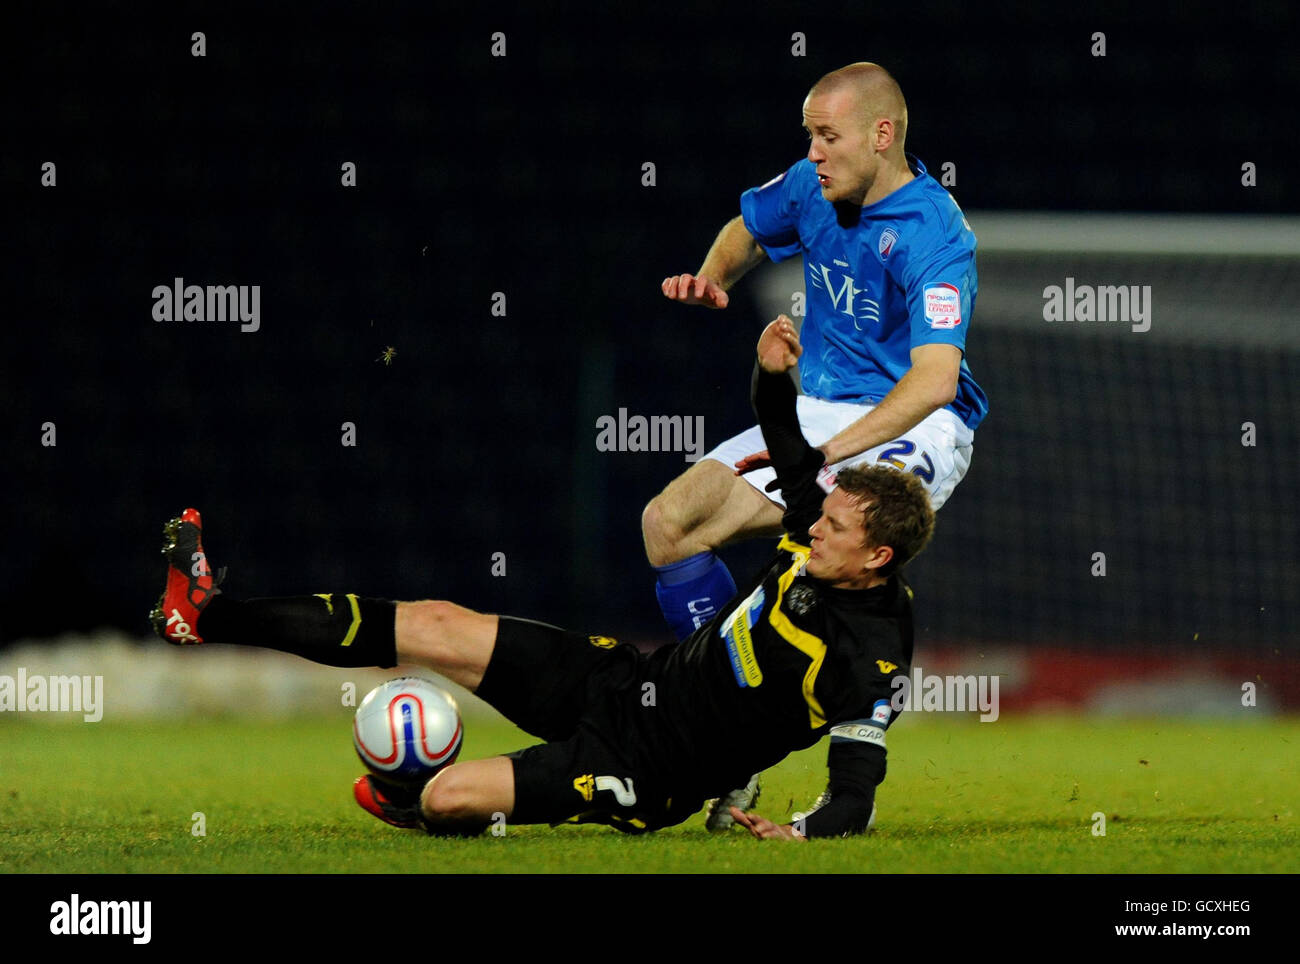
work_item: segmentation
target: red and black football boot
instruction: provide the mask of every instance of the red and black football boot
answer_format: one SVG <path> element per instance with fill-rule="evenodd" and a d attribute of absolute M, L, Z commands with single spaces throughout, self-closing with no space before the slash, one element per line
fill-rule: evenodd
<path fill-rule="evenodd" d="M 408 788 L 382 782 L 369 774 L 356 778 L 353 785 L 354 797 L 362 808 L 377 818 L 393 826 L 405 829 L 428 829 L 422 818 L 420 803 L 421 790 L 413 788 Z"/>
<path fill-rule="evenodd" d="M 187 508 L 180 517 L 170 520 L 164 527 L 165 542 L 162 551 L 168 562 L 167 580 L 164 592 L 150 618 L 156 632 L 165 640 L 176 645 L 200 644 L 204 641 L 197 631 L 198 618 L 210 599 L 220 593 L 202 546 L 201 516 L 196 509 Z"/>

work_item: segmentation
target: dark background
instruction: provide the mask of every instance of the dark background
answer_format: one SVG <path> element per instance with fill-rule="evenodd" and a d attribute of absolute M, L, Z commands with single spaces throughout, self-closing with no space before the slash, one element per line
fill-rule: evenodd
<path fill-rule="evenodd" d="M 744 189 L 769 179 L 806 151 L 798 108 L 821 74 L 861 58 L 889 66 L 910 103 L 909 149 L 932 169 L 954 161 L 963 209 L 1298 214 L 1295 26 L 1282 4 L 978 5 L 925 4 L 641 5 L 628 12 L 572 4 L 542 11 L 525 4 L 169 8 L 15 8 L 4 32 L 3 258 L 6 305 L 0 375 L 4 511 L 0 525 L 0 642 L 107 626 L 142 635 L 162 582 L 161 523 L 189 504 L 205 513 L 208 552 L 237 596 L 343 591 L 396 598 L 438 597 L 646 641 L 664 634 L 639 541 L 641 506 L 687 465 L 680 454 L 597 453 L 595 419 L 618 413 L 704 415 L 709 448 L 750 423 L 747 394 L 753 344 L 764 323 L 744 282 L 724 313 L 667 304 L 658 291 L 665 275 L 695 270 Z M 913 568 L 925 638 L 956 641 L 1266 647 L 1289 643 L 1297 613 L 1296 354 L 1133 343 L 1126 349 L 985 325 L 977 306 L 967 356 L 992 405 L 969 476 L 943 510 L 935 543 Z M 180 275 L 190 284 L 261 284 L 262 330 L 245 335 L 236 324 L 153 322 L 151 289 Z M 1257 417 L 1263 440 L 1244 465 L 1239 424 Z M 728 551 L 738 571 L 766 555 L 766 545 Z M 1108 550 L 1108 577 L 1090 577 L 1089 557 Z M 58 164 L 58 187 L 40 187 L 42 162 Z M 1258 187 L 1241 188 L 1243 161 L 1258 164 Z M 344 161 L 357 163 L 358 187 L 339 186 Z M 357 424 L 358 447 L 340 445 L 342 422 Z M 490 57 L 493 31 L 506 33 L 507 57 Z M 207 57 L 190 56 L 194 30 L 206 32 Z M 39 444 L 44 421 L 57 424 L 57 447 Z M 1090 56 L 1093 32 L 1106 33 L 1107 56 Z M 807 56 L 791 56 L 792 32 L 806 33 Z M 507 577 L 490 575 L 496 551 L 507 554 Z M 507 294 L 506 317 L 490 314 L 495 291 Z M 640 184 L 645 161 L 656 164 L 657 186 Z"/>

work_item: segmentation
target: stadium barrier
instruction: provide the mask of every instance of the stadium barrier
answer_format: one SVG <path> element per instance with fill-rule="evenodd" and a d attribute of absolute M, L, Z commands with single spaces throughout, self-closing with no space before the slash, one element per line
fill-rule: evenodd
<path fill-rule="evenodd" d="M 426 670 L 410 667 L 387 670 L 322 667 L 276 651 L 224 646 L 181 648 L 107 632 L 11 647 L 0 660 L 0 726 L 10 719 L 49 723 L 167 718 L 238 716 L 275 718 L 337 714 L 346 720 L 369 689 L 392 677 L 409 674 L 429 677 L 454 695 L 467 721 L 496 715 L 494 710 L 462 688 Z M 1004 647 L 978 652 L 964 649 L 920 644 L 910 678 L 913 686 L 898 705 L 915 714 L 965 713 L 992 723 L 1008 713 L 1082 711 L 1104 715 L 1247 716 L 1300 712 L 1300 671 L 1295 660 L 1280 655 L 1258 661 L 1249 680 L 1243 680 L 1238 660 L 1226 656 L 1183 659 L 1176 666 L 1166 657 L 1145 655 L 1100 658 L 1063 647 Z M 41 709 L 14 705 L 18 689 L 25 703 L 37 687 L 43 691 Z M 85 680 L 78 705 L 67 706 L 71 679 Z M 1245 682 L 1253 684 L 1252 700 L 1242 701 Z"/>

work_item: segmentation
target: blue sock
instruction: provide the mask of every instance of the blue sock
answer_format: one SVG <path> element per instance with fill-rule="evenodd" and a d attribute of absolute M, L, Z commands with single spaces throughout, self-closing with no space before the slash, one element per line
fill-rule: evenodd
<path fill-rule="evenodd" d="M 666 620 L 680 641 L 686 638 L 710 620 L 736 593 L 736 586 L 725 564 L 711 551 L 705 551 L 678 562 L 654 568 L 657 574 L 656 595 Z"/>

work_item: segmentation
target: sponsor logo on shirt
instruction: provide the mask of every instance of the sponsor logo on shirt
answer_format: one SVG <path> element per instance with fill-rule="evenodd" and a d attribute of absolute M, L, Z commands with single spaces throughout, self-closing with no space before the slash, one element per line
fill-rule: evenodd
<path fill-rule="evenodd" d="M 844 314 L 853 319 L 856 330 L 863 331 L 860 321 L 880 323 L 880 303 L 868 296 L 868 289 L 857 287 L 855 278 L 843 272 L 843 281 L 837 282 L 833 276 L 833 272 L 823 264 L 810 262 L 807 266 L 807 278 L 813 287 L 827 293 L 833 311 Z"/>
<path fill-rule="evenodd" d="M 958 288 L 950 284 L 942 282 L 935 282 L 924 285 L 923 295 L 925 318 L 930 327 L 934 329 L 953 329 L 961 323 L 960 310 L 960 293 Z"/>
<path fill-rule="evenodd" d="M 763 678 L 754 653 L 752 630 L 761 615 L 765 600 L 765 593 L 761 584 L 750 596 L 739 604 L 718 626 L 718 632 L 724 641 L 737 685 L 743 688 L 760 686 Z"/>

